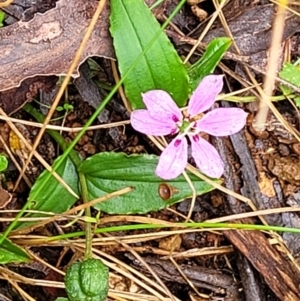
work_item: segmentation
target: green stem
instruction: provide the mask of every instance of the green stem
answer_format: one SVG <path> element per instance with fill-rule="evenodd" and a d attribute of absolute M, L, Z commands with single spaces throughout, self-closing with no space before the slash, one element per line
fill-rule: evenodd
<path fill-rule="evenodd" d="M 87 259 L 92 258 L 92 236 L 91 223 L 87 221 L 85 223 L 85 238 L 86 236 L 85 243 L 85 253 L 84 258 Z M 79 176 L 81 187 L 81 191 L 83 202 L 85 203 L 89 202 L 87 185 L 86 184 L 86 180 L 84 174 L 80 173 L 79 172 Z M 86 207 L 88 208 L 85 208 L 85 216 L 91 217 L 91 212 L 90 207 Z"/>
<path fill-rule="evenodd" d="M 86 221 L 85 228 L 85 232 L 86 238 L 85 242 L 86 246 L 85 251 L 85 259 L 92 258 L 92 238 L 91 223 Z M 45 118 L 45 117 L 30 104 L 27 103 L 23 108 L 26 112 L 32 115 L 38 122 L 43 123 Z M 59 145 L 64 152 L 68 147 L 68 145 L 64 139 L 57 131 L 51 130 L 46 130 L 51 136 Z M 84 174 L 79 172 L 79 178 L 81 189 L 81 193 L 84 204 L 85 203 L 89 202 L 88 195 L 88 191 Z M 78 170 L 81 161 L 78 156 L 77 152 L 72 149 L 69 154 L 69 156 Z M 91 212 L 90 207 L 85 209 L 85 216 L 91 217 Z"/>
<path fill-rule="evenodd" d="M 222 97 L 222 100 L 231 101 L 231 102 L 246 103 L 256 101 L 257 101 L 257 97 L 255 96 L 227 96 Z M 272 95 L 271 100 L 275 102 L 278 101 L 284 100 L 288 98 L 290 98 L 292 99 L 296 97 L 295 93 L 290 95 L 283 95 L 273 96 Z"/>
<path fill-rule="evenodd" d="M 173 229 L 171 228 L 182 229 L 188 228 L 197 229 L 203 228 L 207 229 L 211 228 L 223 230 L 234 229 L 250 230 L 263 231 L 271 231 L 291 233 L 295 233 L 300 234 L 300 229 L 296 228 L 273 226 L 259 225 L 249 224 L 227 223 L 209 223 L 203 222 L 201 223 L 174 223 L 173 225 L 157 224 L 137 224 L 129 225 L 113 226 L 102 228 L 97 228 L 94 232 L 98 234 L 101 233 L 131 231 L 150 229 L 161 229 L 166 228 Z M 47 242 L 52 241 L 59 241 L 64 239 L 77 238 L 84 235 L 86 232 L 80 231 L 81 232 L 76 232 L 59 235 L 46 238 L 43 241 Z"/>

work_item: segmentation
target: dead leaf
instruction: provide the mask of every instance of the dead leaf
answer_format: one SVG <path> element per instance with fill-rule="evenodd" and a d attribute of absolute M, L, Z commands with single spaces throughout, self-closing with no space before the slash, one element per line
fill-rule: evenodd
<path fill-rule="evenodd" d="M 37 76 L 33 78 L 28 78 L 21 82 L 20 87 L 10 89 L 0 93 L 0 107 L 4 110 L 6 114 L 10 114 L 16 111 L 26 103 L 26 102 L 31 101 L 34 96 L 40 91 L 44 91 L 46 92 L 52 89 L 55 85 L 57 81 L 57 77 L 53 76 Z"/>
<path fill-rule="evenodd" d="M 268 179 L 265 174 L 265 172 L 259 172 L 259 181 L 258 183 L 261 193 L 265 195 L 270 198 L 277 196 L 273 186 L 274 179 Z"/>
<path fill-rule="evenodd" d="M 10 26 L 5 27 L 0 30 L 0 59 L 1 63 L 0 84 L 0 91 L 7 90 L 19 86 L 24 79 L 40 75 L 65 75 L 83 38 L 89 23 L 97 7 L 97 1 L 71 0 L 61 0 L 56 3 L 56 7 L 48 11 L 44 14 L 36 14 L 34 18 L 28 22 L 20 21 Z M 111 38 L 108 29 L 109 25 L 108 18 L 110 13 L 107 5 L 102 12 L 93 32 L 81 57 L 81 64 L 87 57 L 94 56 L 113 58 L 114 55 Z M 78 78 L 79 74 L 77 69 L 73 76 Z"/>
<path fill-rule="evenodd" d="M 173 235 L 175 236 L 168 237 L 160 240 L 159 244 L 159 248 L 170 251 L 177 251 L 180 249 L 182 241 L 181 237 L 178 235 Z"/>
<path fill-rule="evenodd" d="M 6 207 L 10 202 L 12 198 L 12 195 L 7 191 L 0 186 L 0 209 L 2 209 Z"/>

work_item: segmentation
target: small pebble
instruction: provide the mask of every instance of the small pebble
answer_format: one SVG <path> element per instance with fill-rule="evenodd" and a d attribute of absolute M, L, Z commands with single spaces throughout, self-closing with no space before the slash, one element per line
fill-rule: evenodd
<path fill-rule="evenodd" d="M 96 147 L 91 143 L 86 143 L 83 147 L 83 149 L 87 154 L 92 155 L 96 153 Z"/>

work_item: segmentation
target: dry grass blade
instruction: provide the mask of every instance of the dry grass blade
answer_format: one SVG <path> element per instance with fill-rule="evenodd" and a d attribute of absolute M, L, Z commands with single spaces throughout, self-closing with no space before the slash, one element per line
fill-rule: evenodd
<path fill-rule="evenodd" d="M 278 6 L 278 10 L 274 22 L 273 27 L 271 44 L 270 51 L 270 57 L 268 62 L 267 71 L 265 77 L 263 86 L 264 92 L 261 99 L 259 109 L 253 123 L 253 127 L 259 132 L 263 131 L 265 130 L 267 117 L 268 116 L 269 106 L 271 103 L 270 97 L 272 96 L 275 81 L 273 77 L 277 74 L 278 64 L 280 53 L 279 49 L 281 48 L 282 39 L 284 27 L 285 13 L 285 6 Z M 281 4 L 286 4 L 289 2 L 286 0 L 281 0 Z"/>
<path fill-rule="evenodd" d="M 3 275 L 7 275 L 9 280 L 10 279 L 13 280 L 13 281 L 31 285 L 34 286 L 54 287 L 59 288 L 64 288 L 64 284 L 62 282 L 45 280 L 36 279 L 25 277 L 4 267 L 0 267 L 0 273 Z M 1 275 L 0 277 L 1 279 Z"/>
<path fill-rule="evenodd" d="M 12 280 L 7 274 L 3 273 L 2 274 L 3 278 L 9 282 L 16 290 L 25 300 L 31 301 L 35 301 L 34 299 L 21 288 L 16 281 Z"/>
<path fill-rule="evenodd" d="M 30 151 L 32 151 L 35 156 L 39 161 L 55 178 L 70 194 L 77 198 L 79 198 L 79 197 L 56 172 L 52 170 L 52 168 L 41 156 L 38 152 L 34 151 L 32 147 L 16 127 L 10 120 L 7 120 L 7 122 L 10 127 L 18 137 L 24 144 L 26 148 Z M 7 117 L 6 113 L 0 108 L 0 114 Z M 17 187 L 17 184 L 14 186 Z M 21 177 L 24 175 L 20 175 Z M 23 169 L 24 171 L 24 166 Z"/>
<path fill-rule="evenodd" d="M 5 7 L 10 5 L 14 0 L 7 0 L 3 2 L 0 2 L 0 7 Z"/>
<path fill-rule="evenodd" d="M 132 111 L 130 104 L 127 99 L 123 88 L 121 85 L 118 90 L 118 91 L 120 95 L 124 105 L 127 111 L 130 112 Z M 115 80 L 115 83 L 118 84 L 118 83 L 120 80 L 120 79 L 117 68 L 116 63 L 115 61 L 111 61 L 111 64 L 113 76 Z"/>
<path fill-rule="evenodd" d="M 197 48 L 204 37 L 207 33 L 210 28 L 215 20 L 218 16 L 227 1 L 222 1 L 218 8 L 217 9 L 214 13 L 207 25 L 206 27 L 201 34 L 198 39 L 197 42 L 192 48 L 187 56 L 184 61 L 184 64 L 186 64 L 194 52 Z"/>
<path fill-rule="evenodd" d="M 119 190 L 96 199 L 84 204 L 80 205 L 69 210 L 61 214 L 57 215 L 54 216 L 35 224 L 34 226 L 30 226 L 29 228 L 24 228 L 20 230 L 11 232 L 20 234 L 23 233 L 27 233 L 28 231 L 32 231 L 33 229 L 38 228 L 45 225 L 49 223 L 57 220 L 61 217 L 65 215 L 69 215 L 77 212 L 81 210 L 95 205 L 96 204 L 103 202 L 115 197 L 131 192 L 134 189 L 131 187 L 126 187 L 126 188 Z"/>
<path fill-rule="evenodd" d="M 172 301 L 175 301 L 175 299 L 167 287 L 164 283 L 151 267 L 148 263 L 144 261 L 142 257 L 133 249 L 127 244 L 115 238 L 116 242 L 123 246 L 129 252 L 146 267 L 149 272 L 153 277 L 161 286 L 165 291 Z M 107 236 L 111 236 L 110 234 L 106 234 Z"/>
<path fill-rule="evenodd" d="M 111 128 L 114 127 L 123 126 L 129 124 L 130 124 L 130 120 L 123 120 L 125 121 L 121 121 L 104 124 L 97 125 L 91 126 L 87 128 L 87 131 L 91 131 L 101 129 Z M 44 127 L 43 126 L 43 125 L 44 124 L 35 122 L 13 118 L 9 116 L 1 116 L 0 114 L 0 120 L 9 121 L 10 121 L 14 123 L 18 123 L 35 127 L 40 128 Z M 48 124 L 47 126 L 46 124 L 46 129 L 58 130 L 59 131 L 64 131 L 72 133 L 81 131 L 84 127 L 73 127 L 75 128 L 60 126 Z"/>

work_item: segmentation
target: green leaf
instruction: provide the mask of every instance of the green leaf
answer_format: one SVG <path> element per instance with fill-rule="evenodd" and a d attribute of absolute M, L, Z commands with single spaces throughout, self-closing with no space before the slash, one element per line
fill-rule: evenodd
<path fill-rule="evenodd" d="M 5 13 L 2 11 L 0 11 L 0 27 L 3 27 L 3 22 L 5 18 Z"/>
<path fill-rule="evenodd" d="M 279 84 L 279 87 L 284 95 L 289 95 L 293 93 L 293 90 L 287 86 L 283 84 Z"/>
<path fill-rule="evenodd" d="M 64 107 L 65 110 L 73 110 L 74 109 L 73 105 L 66 103 L 65 103 L 63 107 Z"/>
<path fill-rule="evenodd" d="M 7 239 L 6 238 L 0 246 L 0 264 L 14 263 L 21 262 L 27 262 L 31 259 L 30 258 L 25 251 L 16 245 L 11 242 L 11 241 Z"/>
<path fill-rule="evenodd" d="M 300 97 L 298 96 L 294 98 L 295 103 L 298 108 L 300 108 Z"/>
<path fill-rule="evenodd" d="M 52 176 L 42 190 L 38 192 L 35 199 L 32 199 L 32 195 L 34 195 L 39 190 L 39 186 L 43 183 L 49 172 L 46 170 L 41 173 L 41 174 L 36 181 L 30 191 L 29 199 L 32 203 L 30 209 L 57 213 L 61 213 L 67 210 L 75 203 L 77 199 L 72 195 Z M 79 194 L 78 183 L 78 175 L 75 167 L 72 161 L 68 158 L 60 165 L 56 171 L 61 177 L 77 195 Z M 26 217 L 33 217 L 42 216 L 41 214 L 30 214 Z M 29 226 L 29 223 L 20 223 L 19 227 Z M 60 158 L 59 156 L 55 161 L 54 166 Z"/>
<path fill-rule="evenodd" d="M 279 73 L 279 77 L 294 85 L 298 87 L 300 87 L 300 71 L 299 67 L 293 64 L 289 63 L 285 63 L 282 69 Z M 279 86 L 284 95 L 288 95 L 293 93 L 293 90 L 287 86 L 283 84 L 280 84 Z M 300 97 L 298 96 L 294 98 L 294 101 L 297 107 L 300 107 Z"/>
<path fill-rule="evenodd" d="M 285 80 L 298 87 L 300 87 L 300 71 L 297 67 L 290 63 L 285 63 L 282 69 L 279 73 L 279 77 Z"/>
<path fill-rule="evenodd" d="M 232 43 L 231 39 L 226 37 L 222 37 L 212 40 L 209 44 L 205 52 L 201 58 L 189 68 L 188 72 L 190 79 L 190 87 L 192 91 L 194 91 L 202 79 L 206 76 L 213 72 L 216 67 L 222 58 L 224 54 L 231 45 Z"/>
<path fill-rule="evenodd" d="M 144 108 L 141 96 L 141 93 L 155 89 L 161 89 L 167 91 L 173 98 L 179 106 L 185 106 L 189 92 L 187 72 L 177 53 L 164 32 L 162 32 L 155 41 L 139 62 L 137 66 L 133 69 L 124 81 L 125 91 L 133 109 Z M 112 35 L 120 72 L 123 76 L 130 68 L 133 63 L 161 28 L 159 24 L 142 0 L 110 0 L 111 14 L 110 18 L 111 24 L 110 30 Z"/>
<path fill-rule="evenodd" d="M 2 172 L 6 170 L 8 166 L 8 161 L 5 155 L 0 154 L 0 172 Z"/>
<path fill-rule="evenodd" d="M 92 200 L 117 190 L 130 186 L 134 188 L 132 192 L 126 194 L 96 205 L 94 208 L 108 213 L 115 214 L 144 213 L 161 209 L 181 200 L 191 196 L 192 192 L 190 187 L 183 176 L 181 176 L 171 181 L 164 181 L 156 176 L 154 173 L 158 161 L 158 157 L 153 155 L 135 155 L 128 156 L 123 153 L 103 152 L 95 155 L 82 162 L 79 168 L 80 172 L 84 173 L 86 178 L 90 200 Z M 198 195 L 211 191 L 213 187 L 205 182 L 189 173 L 189 175 L 194 185 Z M 171 185 L 173 196 L 165 201 L 159 194 L 159 189 L 166 184 Z"/>
<path fill-rule="evenodd" d="M 81 263 L 73 263 L 68 269 L 66 273 L 65 279 L 65 283 L 66 291 L 70 300 L 71 301 L 102 301 L 107 297 L 108 289 L 109 270 L 102 262 L 101 260 L 90 258 Z"/>

